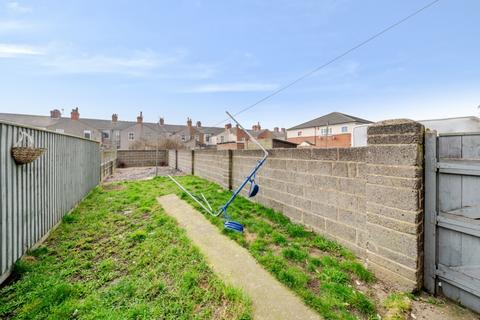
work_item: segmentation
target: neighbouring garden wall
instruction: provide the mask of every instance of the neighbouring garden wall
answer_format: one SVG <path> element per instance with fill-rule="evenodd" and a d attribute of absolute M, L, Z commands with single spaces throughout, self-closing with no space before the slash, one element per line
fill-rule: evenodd
<path fill-rule="evenodd" d="M 95 187 L 100 182 L 100 147 L 98 142 L 77 137 L 0 122 L 0 284 L 9 275 L 16 261 L 29 249 L 44 238 L 56 224 L 60 222 L 63 216 L 67 213 Z M 11 154 L 11 149 L 22 131 L 32 135 L 34 146 L 38 148 L 46 148 L 45 153 L 31 163 L 20 165 L 16 163 Z"/>
<path fill-rule="evenodd" d="M 168 165 L 168 152 L 165 150 L 117 150 L 117 166 L 122 167 L 137 167 L 160 166 L 164 166 Z"/>
<path fill-rule="evenodd" d="M 407 120 L 393 120 L 374 124 L 368 128 L 368 146 L 359 148 L 304 149 L 272 149 L 266 163 L 259 173 L 257 180 L 261 189 L 254 201 L 282 212 L 293 220 L 310 227 L 317 232 L 340 242 L 364 259 L 380 278 L 396 282 L 402 289 L 413 290 L 421 286 L 423 245 L 423 139 L 424 129 L 421 124 Z M 252 169 L 263 152 L 255 150 L 221 150 L 171 151 L 170 156 L 172 167 L 176 162 L 179 170 L 206 178 L 230 189 L 239 185 Z"/>

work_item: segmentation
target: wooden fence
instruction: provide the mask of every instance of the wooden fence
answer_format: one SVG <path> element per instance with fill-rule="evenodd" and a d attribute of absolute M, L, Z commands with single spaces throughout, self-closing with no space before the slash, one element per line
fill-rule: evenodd
<path fill-rule="evenodd" d="M 67 213 L 100 182 L 100 150 L 97 142 L 76 137 L 47 131 L 0 122 L 0 283 L 7 277 L 16 261 L 30 248 L 43 239 L 49 232 L 61 219 Z M 33 137 L 35 147 L 46 148 L 45 153 L 36 160 L 28 164 L 18 166 L 11 155 L 11 149 L 22 131 L 27 133 Z"/>

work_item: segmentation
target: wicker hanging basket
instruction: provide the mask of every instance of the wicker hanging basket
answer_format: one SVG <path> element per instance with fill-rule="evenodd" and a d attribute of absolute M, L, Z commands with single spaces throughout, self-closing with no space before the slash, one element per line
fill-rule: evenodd
<path fill-rule="evenodd" d="M 42 148 L 37 148 L 33 147 L 33 138 L 27 133 L 21 130 L 20 135 L 18 140 L 14 145 L 11 150 L 11 154 L 15 161 L 18 165 L 22 165 L 27 164 L 32 162 L 38 158 L 44 153 L 46 149 Z"/>

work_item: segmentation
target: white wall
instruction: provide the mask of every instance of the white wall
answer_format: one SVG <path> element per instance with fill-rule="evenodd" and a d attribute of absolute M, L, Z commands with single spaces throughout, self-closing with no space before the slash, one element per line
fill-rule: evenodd
<path fill-rule="evenodd" d="M 314 128 L 314 127 L 295 130 L 287 130 L 287 138 L 308 137 L 314 136 L 315 134 L 318 136 L 322 136 L 322 128 L 328 128 L 325 126 L 320 126 L 322 127 L 318 127 Z M 329 130 L 331 129 L 331 134 L 334 135 L 345 133 L 352 133 L 353 128 L 356 126 L 356 123 L 347 123 L 343 124 L 340 124 L 328 126 Z M 347 132 L 342 132 L 342 127 L 347 127 Z M 299 132 L 301 132 L 301 135 L 298 135 Z"/>
<path fill-rule="evenodd" d="M 460 118 L 441 119 L 423 120 L 418 121 L 423 124 L 426 128 L 430 129 L 435 130 L 439 133 L 468 132 L 480 132 L 480 119 L 477 117 L 464 117 Z"/>
<path fill-rule="evenodd" d="M 360 147 L 367 146 L 367 130 L 369 125 L 366 124 L 362 125 L 354 126 L 351 138 L 352 139 L 351 143 L 352 147 Z"/>

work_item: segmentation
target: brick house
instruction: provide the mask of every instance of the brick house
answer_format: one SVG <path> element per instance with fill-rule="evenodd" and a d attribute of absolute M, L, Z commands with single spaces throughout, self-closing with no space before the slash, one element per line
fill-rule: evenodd
<path fill-rule="evenodd" d="M 229 150 L 252 149 L 257 149 L 258 147 L 256 144 L 251 142 L 248 135 L 241 129 L 238 126 L 232 127 L 231 123 L 225 124 L 225 129 L 220 133 L 214 136 L 212 139 L 216 144 L 218 150 Z M 296 147 L 296 143 L 290 143 L 286 141 L 286 132 L 284 128 L 280 129 L 276 126 L 273 131 L 266 129 L 262 129 L 260 123 L 258 123 L 253 125 L 251 130 L 247 130 L 249 134 L 256 138 L 258 142 L 267 148 L 286 147 Z"/>
<path fill-rule="evenodd" d="M 338 112 L 333 112 L 323 116 L 298 125 L 291 128 L 287 129 L 287 140 L 305 147 L 309 145 L 313 147 L 320 147 L 324 148 L 333 147 L 350 147 L 352 144 L 352 136 L 353 128 L 359 125 L 372 123 L 370 121 Z"/>

